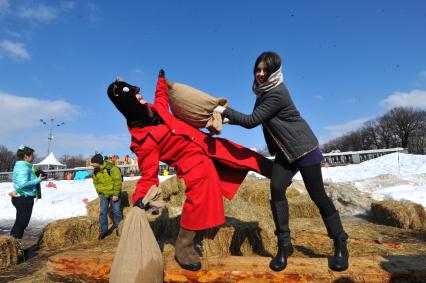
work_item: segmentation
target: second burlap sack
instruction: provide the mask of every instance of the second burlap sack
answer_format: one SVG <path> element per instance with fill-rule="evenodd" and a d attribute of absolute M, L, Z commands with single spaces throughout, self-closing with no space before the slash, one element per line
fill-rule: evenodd
<path fill-rule="evenodd" d="M 207 128 L 211 134 L 220 134 L 222 130 L 222 116 L 218 113 L 213 113 L 214 108 L 220 105 L 226 107 L 228 103 L 225 98 L 216 98 L 211 96 L 204 92 L 184 84 L 169 81 L 167 82 L 169 89 L 168 94 L 170 107 L 173 114 L 180 119 L 196 128 Z"/>

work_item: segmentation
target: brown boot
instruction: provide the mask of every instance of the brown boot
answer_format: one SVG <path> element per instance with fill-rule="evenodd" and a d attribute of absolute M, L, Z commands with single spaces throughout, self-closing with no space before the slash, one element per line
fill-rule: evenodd
<path fill-rule="evenodd" d="M 181 227 L 176 241 L 175 248 L 175 259 L 181 267 L 188 270 L 195 271 L 199 270 L 201 267 L 200 257 L 194 248 L 194 239 L 196 231 L 187 230 Z"/>

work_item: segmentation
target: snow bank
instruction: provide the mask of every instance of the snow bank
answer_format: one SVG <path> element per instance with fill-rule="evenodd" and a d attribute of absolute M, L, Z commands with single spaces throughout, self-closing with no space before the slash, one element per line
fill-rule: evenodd
<path fill-rule="evenodd" d="M 426 207 L 426 156 L 401 153 L 392 153 L 375 159 L 369 160 L 359 164 L 335 167 L 322 168 L 323 178 L 325 182 L 343 183 L 349 183 L 355 186 L 361 191 L 370 193 L 374 199 L 381 200 L 389 198 L 399 200 L 404 199 L 419 203 Z M 299 172 L 295 177 L 296 180 L 303 180 Z"/>
<path fill-rule="evenodd" d="M 389 174 L 402 177 L 407 177 L 422 174 L 426 174 L 426 155 L 416 155 L 400 153 L 394 153 L 385 155 L 378 158 L 369 160 L 358 164 L 343 166 L 323 168 L 322 170 L 324 181 L 340 183 L 347 182 L 352 182 L 374 177 L 385 174 Z M 294 177 L 301 180 L 300 172 Z"/>
<path fill-rule="evenodd" d="M 70 181 L 66 180 L 58 181 L 50 181 L 42 182 L 42 198 L 35 202 L 31 219 L 31 224 L 36 224 L 37 226 L 44 225 L 55 220 L 77 216 L 86 215 L 86 202 L 96 199 L 98 196 L 95 190 L 92 179 L 86 179 L 81 181 Z M 9 224 L 14 222 L 16 211 L 11 202 L 11 199 L 8 193 L 13 190 L 13 183 L 0 183 L 0 221 L 3 224 Z M 173 176 L 159 176 L 161 182 Z M 135 180 L 141 177 L 125 177 L 124 180 Z M 53 183 L 56 188 L 51 187 Z M 50 182 L 51 186 L 47 186 Z"/>

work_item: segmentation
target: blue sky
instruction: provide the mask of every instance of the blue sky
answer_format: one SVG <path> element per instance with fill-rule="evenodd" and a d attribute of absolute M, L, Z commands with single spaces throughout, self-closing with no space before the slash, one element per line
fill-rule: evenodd
<path fill-rule="evenodd" d="M 246 113 L 251 111 L 255 98 L 251 91 L 252 70 L 255 59 L 262 51 L 271 50 L 278 52 L 283 60 L 284 80 L 299 110 L 322 142 L 359 127 L 365 120 L 376 117 L 394 106 L 415 106 L 426 110 L 426 1 L 161 1 L 24 1 L 0 0 L 0 142 L 13 150 L 22 143 L 32 146 L 43 156 L 47 150 L 47 129 L 38 120 L 53 117 L 66 123 L 54 131 L 53 150 L 56 155 L 81 153 L 88 156 L 96 150 L 108 154 L 127 154 L 130 140 L 124 120 L 106 96 L 106 87 L 119 74 L 130 83 L 139 85 L 147 99 L 152 100 L 158 69 L 164 68 L 169 79 L 191 85 L 216 96 L 228 97 L 231 107 Z M 264 143 L 260 128 L 248 130 L 234 126 L 226 126 L 222 136 L 249 147 L 263 147 Z"/>

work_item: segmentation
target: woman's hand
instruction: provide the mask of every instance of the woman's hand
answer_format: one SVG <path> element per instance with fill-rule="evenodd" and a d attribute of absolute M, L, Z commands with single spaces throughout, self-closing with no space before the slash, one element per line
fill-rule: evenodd
<path fill-rule="evenodd" d="M 219 112 L 221 115 L 226 109 L 226 108 L 220 105 L 216 107 L 213 111 L 215 112 Z"/>
<path fill-rule="evenodd" d="M 112 199 L 113 202 L 115 202 L 119 200 L 119 197 L 117 196 L 113 196 Z"/>
<path fill-rule="evenodd" d="M 222 124 L 227 124 L 231 121 L 227 118 L 224 118 L 222 122 Z"/>
<path fill-rule="evenodd" d="M 165 72 L 162 68 L 159 72 L 158 78 L 159 77 L 160 78 L 164 78 L 165 76 Z"/>

